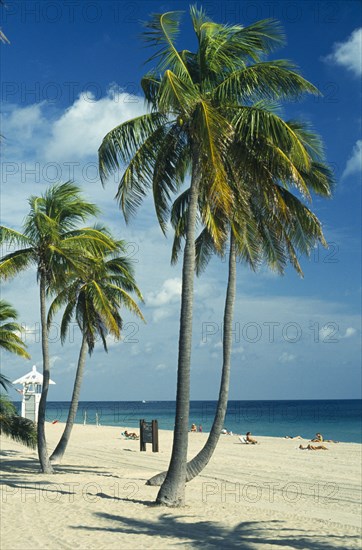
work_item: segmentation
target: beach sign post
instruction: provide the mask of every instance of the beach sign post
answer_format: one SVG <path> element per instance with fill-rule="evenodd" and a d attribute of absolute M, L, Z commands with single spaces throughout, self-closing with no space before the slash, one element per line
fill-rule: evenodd
<path fill-rule="evenodd" d="M 23 384 L 23 390 L 17 390 L 22 396 L 21 416 L 30 420 L 36 423 L 38 419 L 38 413 L 43 381 L 43 375 L 37 371 L 35 364 L 31 371 L 22 377 L 14 381 L 13 384 Z M 49 384 L 55 384 L 55 382 L 49 379 Z"/>
<path fill-rule="evenodd" d="M 146 443 L 152 443 L 152 452 L 159 452 L 158 427 L 158 420 L 153 420 L 150 422 L 146 422 L 143 418 L 140 421 L 140 451 L 146 451 Z"/>

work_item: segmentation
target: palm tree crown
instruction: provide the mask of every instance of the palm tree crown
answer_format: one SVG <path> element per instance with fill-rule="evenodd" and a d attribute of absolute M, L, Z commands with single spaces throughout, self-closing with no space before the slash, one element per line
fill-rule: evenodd
<path fill-rule="evenodd" d="M 54 315 L 62 306 L 66 306 L 62 319 L 61 328 L 61 338 L 64 342 L 71 319 L 75 316 L 81 332 L 85 336 L 90 354 L 92 353 L 98 335 L 100 336 L 105 349 L 107 350 L 106 335 L 111 334 L 119 339 L 122 326 L 122 319 L 119 312 L 120 308 L 124 306 L 143 320 L 143 316 L 138 306 L 128 292 L 135 292 L 139 299 L 143 300 L 142 295 L 135 283 L 131 261 L 121 254 L 125 252 L 125 241 L 114 241 L 113 250 L 94 256 L 88 256 L 86 269 L 78 269 L 68 274 L 68 283 L 59 293 L 50 306 L 48 317 L 48 324 L 50 324 Z"/>

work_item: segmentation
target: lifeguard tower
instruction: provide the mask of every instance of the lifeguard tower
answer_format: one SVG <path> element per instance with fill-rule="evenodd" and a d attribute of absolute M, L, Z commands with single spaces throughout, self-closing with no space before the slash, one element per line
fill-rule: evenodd
<path fill-rule="evenodd" d="M 16 390 L 23 395 L 22 396 L 21 416 L 30 420 L 36 423 L 38 419 L 38 413 L 43 381 L 43 375 L 37 371 L 35 364 L 31 371 L 22 377 L 14 381 L 13 384 L 23 384 L 23 390 Z M 55 381 L 49 380 L 49 384 L 55 384 Z"/>

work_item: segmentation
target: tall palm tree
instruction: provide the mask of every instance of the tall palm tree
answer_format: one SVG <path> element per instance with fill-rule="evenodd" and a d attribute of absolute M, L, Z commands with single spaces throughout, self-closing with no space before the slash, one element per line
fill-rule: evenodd
<path fill-rule="evenodd" d="M 226 237 L 212 215 L 215 207 L 230 216 L 234 199 L 233 191 L 228 182 L 228 152 L 236 131 L 240 133 L 244 123 L 250 123 L 250 102 L 260 98 L 298 97 L 304 92 L 317 93 L 316 88 L 300 76 L 292 65 L 285 61 L 259 62 L 260 56 L 284 42 L 278 23 L 272 20 L 260 21 L 248 27 L 219 25 L 208 20 L 203 11 L 192 7 L 191 16 L 198 43 L 197 52 L 178 51 L 175 44 L 179 29 L 179 11 L 154 16 L 146 26 L 145 36 L 150 45 L 159 48 L 151 59 L 158 61 L 157 66 L 142 79 L 142 87 L 152 112 L 120 125 L 106 135 L 99 150 L 99 162 L 102 181 L 114 170 L 124 163 L 126 168 L 119 184 L 117 198 L 127 220 L 140 204 L 148 189 L 152 188 L 157 215 L 161 228 L 165 231 L 169 213 L 171 196 L 178 191 L 187 174 L 191 173 L 191 178 L 185 235 L 183 262 L 175 428 L 172 454 L 168 473 L 157 497 L 157 503 L 174 506 L 184 505 L 188 437 L 193 291 L 195 260 L 195 230 L 199 199 L 206 206 L 201 211 L 201 220 L 209 231 L 217 249 L 221 249 Z M 292 141 L 301 166 L 307 167 L 309 159 L 305 156 L 299 140 L 295 138 L 289 128 L 275 120 L 267 129 L 262 114 L 256 122 L 260 135 L 272 132 L 278 135 L 280 144 L 285 145 Z M 239 113 L 239 129 L 230 122 Z"/>
<path fill-rule="evenodd" d="M 83 198 L 79 187 L 70 182 L 49 187 L 42 196 L 31 196 L 29 200 L 30 211 L 24 223 L 23 233 L 0 225 L 0 244 L 7 243 L 18 248 L 0 259 L 0 278 L 8 279 L 35 264 L 40 290 L 41 338 L 43 362 L 43 383 L 38 415 L 37 432 L 38 452 L 42 473 L 54 473 L 49 459 L 46 445 L 45 430 L 45 415 L 50 373 L 49 348 L 46 303 L 46 294 L 54 287 L 65 283 L 68 268 L 82 265 L 89 253 L 98 251 L 105 247 L 112 248 L 111 240 L 103 233 L 95 228 L 78 228 L 78 224 L 91 215 L 96 215 L 99 211 L 97 207 Z"/>
<path fill-rule="evenodd" d="M 121 338 L 122 319 L 120 313 L 120 308 L 125 307 L 144 321 L 142 313 L 136 303 L 128 293 L 135 292 L 139 299 L 143 299 L 134 279 L 133 269 L 129 260 L 123 255 L 126 249 L 124 241 L 116 241 L 114 251 L 90 258 L 86 269 L 72 274 L 68 285 L 57 295 L 50 307 L 48 317 L 48 324 L 50 324 L 54 315 L 58 309 L 66 305 L 61 325 L 61 338 L 64 343 L 70 321 L 75 316 L 82 334 L 82 339 L 72 397 L 65 428 L 58 444 L 52 454 L 49 460 L 60 462 L 68 444 L 77 411 L 87 352 L 91 355 L 98 335 L 106 352 L 107 346 L 106 336 L 111 335 L 117 339 Z"/>
<path fill-rule="evenodd" d="M 233 312 L 236 295 L 236 265 L 238 256 L 255 271 L 261 263 L 265 263 L 273 270 L 283 275 L 288 262 L 293 266 L 299 275 L 303 275 L 297 256 L 297 252 L 308 255 L 317 242 L 326 245 L 320 222 L 312 212 L 296 197 L 276 184 L 268 192 L 267 198 L 264 192 L 265 182 L 262 177 L 264 170 L 264 178 L 268 177 L 269 170 L 265 171 L 265 158 L 259 169 L 264 186 L 258 186 L 250 197 L 254 220 L 254 224 L 240 216 L 242 209 L 235 203 L 235 212 L 230 231 L 229 268 L 223 325 L 223 360 L 219 394 L 214 420 L 207 440 L 203 448 L 187 465 L 187 481 L 191 480 L 205 468 L 212 456 L 220 436 L 227 409 L 231 362 Z M 304 176 L 305 184 L 322 196 L 329 197 L 333 183 L 332 172 L 322 163 L 313 161 L 310 174 Z M 203 230 L 196 241 L 197 259 L 197 269 L 198 275 L 205 268 L 215 248 L 207 230 Z M 179 240 L 184 224 L 183 220 L 179 218 L 180 211 L 173 212 L 173 219 L 176 232 L 173 254 L 173 262 L 177 260 L 180 245 Z M 166 471 L 147 480 L 149 485 L 160 485 L 166 477 Z M 274 205 L 278 205 L 277 212 Z"/>
<path fill-rule="evenodd" d="M 16 322 L 17 316 L 17 312 L 9 303 L 4 300 L 0 299 L 0 348 L 18 355 L 29 360 L 30 356 L 26 349 L 26 345 L 22 340 L 18 333 L 21 333 L 21 326 Z"/>

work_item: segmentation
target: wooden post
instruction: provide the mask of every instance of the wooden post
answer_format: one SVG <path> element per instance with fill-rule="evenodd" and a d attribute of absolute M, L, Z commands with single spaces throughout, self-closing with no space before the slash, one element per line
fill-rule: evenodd
<path fill-rule="evenodd" d="M 140 421 L 140 451 L 146 451 L 146 443 L 144 440 L 144 431 L 145 421 L 146 420 L 142 419 Z"/>
<path fill-rule="evenodd" d="M 156 420 L 152 420 L 152 452 L 159 452 L 158 429 L 158 421 Z"/>

